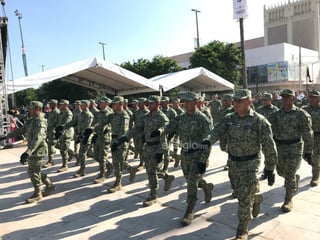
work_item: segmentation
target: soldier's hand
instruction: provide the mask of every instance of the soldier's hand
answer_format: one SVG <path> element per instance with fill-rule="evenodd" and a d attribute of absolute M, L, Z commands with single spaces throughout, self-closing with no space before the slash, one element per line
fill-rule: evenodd
<path fill-rule="evenodd" d="M 98 136 L 97 134 L 94 134 L 91 140 L 92 143 L 95 144 L 97 140 Z"/>
<path fill-rule="evenodd" d="M 152 131 L 150 135 L 151 138 L 158 137 L 159 137 L 161 133 L 159 129 Z"/>
<path fill-rule="evenodd" d="M 63 130 L 63 126 L 59 126 L 55 128 L 55 139 L 59 139 L 62 134 Z"/>
<path fill-rule="evenodd" d="M 0 141 L 2 141 L 6 139 L 6 136 L 5 135 L 1 135 L 0 137 Z"/>
<path fill-rule="evenodd" d="M 158 164 L 162 162 L 163 160 L 163 154 L 161 153 L 156 153 L 155 158 L 156 156 L 156 160 Z"/>
<path fill-rule="evenodd" d="M 275 175 L 273 171 L 271 170 L 264 169 L 264 175 L 267 177 L 268 181 L 268 185 L 271 186 L 274 184 L 275 180 Z"/>
<path fill-rule="evenodd" d="M 312 166 L 312 154 L 310 153 L 304 153 L 303 159 L 304 158 L 310 166 L 311 164 Z"/>
<path fill-rule="evenodd" d="M 206 170 L 207 164 L 202 162 L 198 162 L 198 168 L 199 174 L 204 174 Z"/>
<path fill-rule="evenodd" d="M 20 163 L 23 165 L 25 165 L 29 158 L 29 154 L 25 152 L 20 156 Z"/>
<path fill-rule="evenodd" d="M 120 145 L 124 143 L 125 142 L 129 142 L 129 138 L 128 140 L 127 136 L 121 136 L 118 141 L 118 145 Z"/>
<path fill-rule="evenodd" d="M 173 133 L 168 134 L 167 139 L 169 143 L 170 141 L 173 137 L 175 135 L 174 131 Z"/>
<path fill-rule="evenodd" d="M 117 143 L 113 143 L 111 146 L 111 152 L 115 152 L 118 148 L 118 144 Z"/>

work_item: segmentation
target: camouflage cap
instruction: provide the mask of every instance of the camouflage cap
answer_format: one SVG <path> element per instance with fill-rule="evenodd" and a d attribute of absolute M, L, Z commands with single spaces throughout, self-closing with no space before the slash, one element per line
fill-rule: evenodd
<path fill-rule="evenodd" d="M 109 103 L 109 104 L 113 101 L 111 99 L 105 96 L 101 96 L 99 100 L 99 103 Z"/>
<path fill-rule="evenodd" d="M 147 102 L 149 103 L 158 102 L 159 104 L 160 100 L 160 96 L 154 95 L 150 95 L 148 98 Z"/>
<path fill-rule="evenodd" d="M 199 100 L 200 102 L 204 102 L 205 100 L 206 99 L 202 96 L 199 96 Z"/>
<path fill-rule="evenodd" d="M 255 97 L 262 97 L 263 94 L 260 92 L 259 92 L 255 94 Z"/>
<path fill-rule="evenodd" d="M 90 103 L 95 103 L 95 99 L 90 99 L 90 101 L 89 99 Z"/>
<path fill-rule="evenodd" d="M 75 104 L 79 104 L 80 105 L 81 104 L 81 100 L 77 100 L 73 103 Z"/>
<path fill-rule="evenodd" d="M 132 98 L 131 103 L 138 103 L 138 100 L 137 99 L 133 99 Z"/>
<path fill-rule="evenodd" d="M 85 105 L 89 106 L 90 105 L 90 101 L 88 100 L 81 100 L 81 105 Z"/>
<path fill-rule="evenodd" d="M 139 98 L 138 101 L 138 103 L 144 103 L 148 100 L 145 98 Z"/>
<path fill-rule="evenodd" d="M 34 108 L 38 108 L 42 109 L 43 105 L 42 102 L 38 101 L 31 101 L 28 106 L 28 108 L 33 109 Z"/>
<path fill-rule="evenodd" d="M 180 102 L 180 98 L 179 98 L 175 96 L 171 98 L 171 102 Z"/>
<path fill-rule="evenodd" d="M 233 94 L 224 94 L 223 96 L 223 100 L 231 100 L 233 98 Z"/>
<path fill-rule="evenodd" d="M 311 97 L 316 96 L 320 96 L 320 92 L 316 90 L 312 90 L 308 92 L 308 95 Z"/>
<path fill-rule="evenodd" d="M 182 95 L 182 99 L 185 101 L 188 101 L 199 100 L 199 95 L 197 93 L 190 91 Z"/>
<path fill-rule="evenodd" d="M 55 99 L 51 99 L 47 102 L 50 104 L 57 104 L 59 102 Z"/>
<path fill-rule="evenodd" d="M 59 102 L 59 104 L 69 104 L 69 100 L 63 99 L 62 98 Z"/>
<path fill-rule="evenodd" d="M 112 99 L 112 103 L 119 103 L 119 102 L 123 103 L 124 101 L 124 97 L 120 96 L 114 96 L 113 101 Z"/>
<path fill-rule="evenodd" d="M 169 102 L 170 100 L 171 99 L 167 96 L 162 96 L 161 98 L 161 102 Z"/>
<path fill-rule="evenodd" d="M 128 103 L 128 99 L 126 98 L 125 97 L 123 102 L 125 103 Z"/>
<path fill-rule="evenodd" d="M 272 94 L 270 93 L 263 93 L 262 97 L 260 98 L 263 100 L 271 100 L 272 98 Z"/>
<path fill-rule="evenodd" d="M 234 95 L 233 98 L 236 99 L 243 99 L 250 98 L 252 97 L 251 90 L 245 89 L 237 89 L 234 91 Z"/>
<path fill-rule="evenodd" d="M 294 96 L 295 96 L 295 92 L 291 89 L 283 89 L 280 93 L 281 96 L 285 95 Z"/>

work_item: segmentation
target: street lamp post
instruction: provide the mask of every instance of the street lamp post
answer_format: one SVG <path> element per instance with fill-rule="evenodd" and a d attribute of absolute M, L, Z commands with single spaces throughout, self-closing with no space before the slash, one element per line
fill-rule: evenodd
<path fill-rule="evenodd" d="M 105 50 L 104 46 L 107 44 L 103 42 L 99 42 L 100 45 L 101 43 L 103 54 L 103 58 L 105 61 Z"/>
<path fill-rule="evenodd" d="M 44 67 L 47 65 L 41 64 L 40 64 L 42 71 L 43 73 L 44 71 Z"/>
<path fill-rule="evenodd" d="M 199 34 L 198 21 L 198 14 L 200 11 L 201 10 L 191 9 L 191 11 L 194 11 L 196 16 L 196 23 L 197 37 L 197 48 L 201 47 L 200 46 Z"/>
<path fill-rule="evenodd" d="M 18 10 L 18 9 L 14 12 L 15 14 L 18 18 L 19 24 L 20 34 L 22 45 L 21 47 L 22 55 L 23 64 L 24 68 L 25 76 L 28 76 L 27 63 L 25 50 L 23 38 L 22 29 L 21 23 L 22 15 Z"/>

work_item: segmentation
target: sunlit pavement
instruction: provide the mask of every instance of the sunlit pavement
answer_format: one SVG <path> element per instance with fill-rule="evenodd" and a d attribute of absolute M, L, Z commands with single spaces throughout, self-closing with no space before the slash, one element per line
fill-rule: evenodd
<path fill-rule="evenodd" d="M 130 184 L 128 173 L 124 173 L 122 190 L 112 194 L 107 194 L 107 188 L 113 184 L 114 176 L 110 176 L 103 184 L 92 184 L 98 173 L 98 163 L 91 159 L 88 160 L 85 177 L 79 178 L 71 177 L 79 168 L 74 166 L 74 158 L 69 164 L 69 171 L 62 173 L 57 173 L 57 169 L 61 166 L 60 154 L 55 156 L 55 167 L 44 169 L 56 186 L 56 191 L 39 202 L 34 204 L 25 204 L 24 200 L 30 196 L 33 190 L 27 174 L 27 167 L 19 164 L 19 157 L 26 147 L 22 145 L 11 149 L 0 150 L 0 233 L 1 239 L 79 239 L 112 239 L 182 239 L 199 240 L 209 239 L 218 240 L 234 238 L 238 221 L 237 216 L 237 200 L 231 198 L 231 191 L 227 173 L 223 170 L 227 157 L 226 153 L 221 152 L 218 145 L 213 146 L 209 166 L 206 173 L 206 180 L 215 184 L 212 201 L 208 204 L 204 203 L 204 194 L 200 188 L 198 194 L 199 199 L 195 209 L 195 218 L 191 225 L 182 228 L 181 222 L 186 206 L 186 184 L 180 167 L 174 168 L 171 162 L 169 172 L 176 177 L 171 189 L 167 192 L 163 191 L 163 183 L 161 179 L 157 203 L 150 207 L 144 208 L 141 203 L 148 197 L 149 191 L 147 184 L 145 169 L 138 172 L 134 183 Z M 310 188 L 311 167 L 303 160 L 299 172 L 301 176 L 300 187 L 297 194 L 294 198 L 294 210 L 290 213 L 282 214 L 280 209 L 284 196 L 283 178 L 276 176 L 276 183 L 270 188 L 265 181 L 261 182 L 261 189 L 264 199 L 259 216 L 249 224 L 249 239 L 262 239 L 297 240 L 320 239 L 320 187 Z M 128 161 L 134 165 L 138 165 L 139 161 L 133 161 L 131 154 Z"/>

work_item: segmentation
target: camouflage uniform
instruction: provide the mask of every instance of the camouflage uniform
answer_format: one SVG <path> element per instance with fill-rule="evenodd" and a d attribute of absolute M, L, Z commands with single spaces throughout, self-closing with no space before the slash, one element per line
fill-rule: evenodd
<path fill-rule="evenodd" d="M 94 159 L 99 162 L 99 171 L 100 171 L 99 175 L 95 181 L 96 183 L 100 183 L 104 181 L 106 177 L 111 174 L 113 169 L 113 165 L 108 160 L 108 151 L 110 147 L 111 139 L 111 128 L 110 124 L 106 124 L 108 115 L 113 113 L 112 109 L 108 105 L 105 109 L 101 109 L 96 115 L 93 122 L 94 130 L 96 136 L 96 140 L 92 143 L 94 147 Z M 106 97 L 101 97 L 98 103 L 106 102 L 110 104 L 112 100 Z M 105 172 L 106 168 L 108 169 L 107 173 Z"/>
<path fill-rule="evenodd" d="M 269 120 L 269 119 L 271 115 L 279 110 L 277 107 L 271 104 L 270 106 L 264 106 L 266 105 L 259 106 L 256 110 L 256 111 L 264 116 Z M 270 100 L 272 99 L 272 95 L 267 93 L 264 93 L 262 97 L 262 101 L 266 100 Z"/>
<path fill-rule="evenodd" d="M 107 115 L 106 124 L 111 124 L 112 138 L 111 144 L 112 158 L 112 163 L 114 168 L 116 180 L 113 186 L 107 190 L 112 193 L 121 189 L 122 185 L 121 186 L 122 173 L 123 169 L 127 169 L 130 174 L 130 182 L 133 182 L 135 177 L 136 169 L 130 166 L 126 160 L 128 148 L 128 143 L 125 142 L 119 145 L 116 150 L 113 151 L 112 146 L 118 144 L 119 138 L 127 133 L 129 129 L 129 124 L 130 118 L 127 112 L 123 109 L 119 110 L 121 111 L 116 111 L 111 114 Z M 124 103 L 124 98 L 121 96 L 115 96 L 112 103 Z"/>
<path fill-rule="evenodd" d="M 281 209 L 285 212 L 291 211 L 292 207 L 292 198 L 297 189 L 299 177 L 296 173 L 300 166 L 302 155 L 304 153 L 312 153 L 313 143 L 313 133 L 311 125 L 311 116 L 304 110 L 293 105 L 289 111 L 285 111 L 283 107 L 277 112 L 270 116 L 270 120 L 279 156 L 277 166 L 277 173 L 281 176 L 285 178 L 285 185 L 286 191 L 285 202 Z M 282 96 L 286 95 L 294 97 L 294 90 L 286 89 L 281 92 Z M 301 140 L 302 136 L 303 143 Z"/>
<path fill-rule="evenodd" d="M 161 164 L 164 155 L 167 150 L 167 141 L 164 132 L 164 127 L 168 124 L 169 120 L 165 114 L 159 109 L 155 112 L 150 112 L 139 122 L 128 132 L 127 136 L 128 140 L 138 133 L 143 132 L 144 136 L 145 142 L 143 150 L 143 156 L 145 163 L 146 171 L 148 176 L 149 184 L 151 191 L 149 198 L 144 202 L 144 206 L 149 206 L 153 204 L 157 198 L 156 193 L 156 189 L 158 189 L 158 177 L 163 178 L 166 182 L 163 190 L 168 191 L 171 185 L 171 183 L 174 179 L 173 175 L 168 175 L 165 171 L 161 170 Z M 151 95 L 148 99 L 148 103 L 160 103 L 160 96 Z M 151 134 L 156 131 L 160 132 L 156 137 Z"/>
<path fill-rule="evenodd" d="M 60 148 L 60 152 L 62 159 L 62 166 L 59 171 L 65 171 L 68 169 L 67 165 L 67 161 L 72 157 L 73 153 L 71 149 L 70 148 L 71 141 L 73 137 L 73 133 L 71 128 L 66 128 L 62 133 L 62 134 L 59 138 Z M 58 125 L 63 127 L 71 121 L 73 117 L 72 112 L 67 108 L 64 110 L 60 109 L 60 112 L 58 116 L 59 120 L 59 124 Z M 69 101 L 63 99 L 59 101 L 59 104 L 69 104 Z"/>
<path fill-rule="evenodd" d="M 223 106 L 221 101 L 217 99 L 212 100 L 209 104 L 209 106 L 211 114 L 213 120 L 213 124 L 216 124 L 218 122 L 219 118 L 219 113 L 222 107 Z"/>
<path fill-rule="evenodd" d="M 48 148 L 46 140 L 47 126 L 47 122 L 42 112 L 39 117 L 34 117 L 30 118 L 26 124 L 22 128 L 17 128 L 12 132 L 7 135 L 7 139 L 20 136 L 25 135 L 27 142 L 27 149 L 25 153 L 29 156 L 28 159 L 28 174 L 34 188 L 34 194 L 30 198 L 26 199 L 26 203 L 31 203 L 42 199 L 42 194 L 40 188 L 43 182 L 46 184 L 46 189 L 43 195 L 46 195 L 55 189 L 53 185 L 47 175 L 41 172 L 41 166 L 42 160 L 47 154 Z M 42 103 L 37 101 L 31 101 L 29 108 L 37 108 L 42 109 Z"/>
<path fill-rule="evenodd" d="M 170 151 L 172 143 L 170 142 L 168 142 L 166 151 L 164 151 L 163 162 L 164 162 L 163 166 L 163 170 L 166 171 L 168 171 L 168 169 L 170 158 Z M 169 122 L 174 120 L 177 115 L 177 114 L 174 109 L 168 106 L 166 108 L 162 107 L 161 110 L 167 117 L 169 120 Z M 170 100 L 169 97 L 163 96 L 161 99 L 161 103 L 163 103 L 165 102 L 169 103 Z"/>
<path fill-rule="evenodd" d="M 72 127 L 77 128 L 77 131 L 80 135 L 81 142 L 80 140 L 79 158 L 80 168 L 76 174 L 74 174 L 74 177 L 80 177 L 85 175 L 85 169 L 87 157 L 87 153 L 89 148 L 91 144 L 91 134 L 85 133 L 90 129 L 93 122 L 94 116 L 89 109 L 86 111 L 82 111 L 79 115 L 77 119 L 77 122 L 73 121 L 69 122 L 64 128 L 68 128 Z M 89 106 L 90 102 L 87 100 L 82 100 L 80 105 L 85 105 Z"/>
<path fill-rule="evenodd" d="M 232 187 L 239 202 L 238 209 L 238 213 L 239 223 L 237 231 L 237 237 L 248 234 L 248 225 L 249 221 L 252 217 L 254 205 L 258 200 L 259 195 L 255 195 L 259 190 L 258 171 L 261 160 L 260 151 L 263 151 L 265 158 L 265 169 L 269 171 L 273 172 L 277 161 L 277 152 L 270 124 L 263 116 L 250 109 L 247 115 L 240 117 L 236 112 L 228 114 L 216 125 L 211 134 L 210 140 L 211 144 L 215 143 L 219 138 L 225 138 L 227 142 L 228 161 L 229 171 L 229 177 Z M 235 91 L 234 99 L 241 102 L 241 99 L 251 98 L 251 90 L 240 89 Z M 260 201 L 262 201 L 262 195 Z"/>
<path fill-rule="evenodd" d="M 74 138 L 73 136 L 74 144 L 74 150 L 73 152 L 76 158 L 76 166 L 80 165 L 79 164 L 79 154 L 80 142 L 77 141 L 77 139 L 80 133 L 79 133 L 77 128 L 74 128 Z M 77 109 L 76 107 L 73 111 L 73 121 L 75 122 L 79 121 L 77 119 L 79 116 L 81 112 L 81 109 Z M 74 104 L 80 105 L 81 103 L 81 101 L 80 100 L 76 100 Z"/>
<path fill-rule="evenodd" d="M 56 152 L 56 148 L 55 147 L 58 141 L 55 137 L 55 128 L 58 126 L 59 122 L 59 114 L 60 112 L 58 108 L 56 108 L 49 112 L 48 112 L 46 116 L 48 125 L 47 130 L 48 153 L 48 161 L 46 165 L 44 166 L 48 167 L 54 165 L 53 158 L 53 154 L 54 156 Z M 57 104 L 57 100 L 53 99 L 52 99 L 48 102 L 52 104 Z"/>
<path fill-rule="evenodd" d="M 143 132 L 137 132 L 133 137 L 134 147 L 135 145 L 135 151 L 140 157 L 140 162 L 139 166 L 142 167 L 144 162 L 143 157 L 143 144 L 144 146 L 143 137 Z M 141 125 L 144 118 L 149 112 L 150 111 L 146 108 L 142 108 L 144 109 L 139 109 L 135 111 L 132 117 L 132 121 L 134 124 L 135 125 Z M 143 104 L 145 103 L 147 99 L 145 98 L 138 98 L 139 104 Z"/>
<path fill-rule="evenodd" d="M 312 127 L 314 134 L 313 154 L 312 155 L 312 178 L 310 182 L 311 187 L 316 186 L 319 184 L 320 159 L 320 107 L 319 105 L 315 106 L 310 105 L 303 108 L 305 110 L 309 113 L 312 119 Z M 312 90 L 309 94 L 310 97 L 320 97 L 320 92 L 315 90 Z"/>

